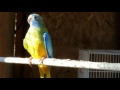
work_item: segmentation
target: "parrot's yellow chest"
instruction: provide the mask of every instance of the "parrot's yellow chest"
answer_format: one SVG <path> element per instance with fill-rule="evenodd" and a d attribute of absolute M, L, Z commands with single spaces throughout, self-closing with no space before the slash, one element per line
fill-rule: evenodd
<path fill-rule="evenodd" d="M 41 32 L 38 30 L 34 28 L 35 29 L 29 29 L 25 37 L 23 43 L 24 41 L 24 46 L 27 51 L 29 52 L 32 57 L 37 59 L 38 58 L 47 57 L 46 49 L 45 49 L 43 36 L 43 32 Z"/>

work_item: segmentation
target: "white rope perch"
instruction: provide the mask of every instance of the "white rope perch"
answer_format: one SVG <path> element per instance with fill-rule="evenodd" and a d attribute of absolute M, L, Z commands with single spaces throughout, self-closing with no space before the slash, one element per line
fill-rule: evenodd
<path fill-rule="evenodd" d="M 76 60 L 64 59 L 47 58 L 45 60 L 44 58 L 43 64 L 51 66 L 67 67 L 76 68 L 81 68 L 94 69 L 105 70 L 109 70 L 120 71 L 120 63 L 114 63 L 100 62 L 93 62 L 81 60 L 80 61 Z M 7 58 L 3 57 L 0 57 L 0 62 L 6 63 L 10 63 L 23 64 L 29 64 L 29 59 L 27 58 L 22 58 L 14 57 L 16 58 L 12 57 L 5 57 Z M 40 64 L 40 63 L 39 59 L 32 59 L 32 64 L 36 65 Z"/>

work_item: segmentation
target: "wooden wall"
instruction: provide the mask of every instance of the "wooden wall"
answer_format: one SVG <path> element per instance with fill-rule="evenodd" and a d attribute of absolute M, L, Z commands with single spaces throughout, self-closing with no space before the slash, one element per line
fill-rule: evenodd
<path fill-rule="evenodd" d="M 13 22 L 15 21 L 14 12 L 0 12 L 0 57 L 13 57 L 14 43 L 14 27 L 15 23 Z M 0 78 L 11 78 L 13 75 L 13 64 L 1 63 L 0 64 Z"/>

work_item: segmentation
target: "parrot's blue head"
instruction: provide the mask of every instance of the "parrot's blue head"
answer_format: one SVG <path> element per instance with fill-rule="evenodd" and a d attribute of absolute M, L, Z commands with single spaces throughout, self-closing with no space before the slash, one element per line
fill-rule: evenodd
<path fill-rule="evenodd" d="M 40 27 L 43 21 L 43 18 L 38 14 L 31 14 L 29 15 L 27 20 L 30 25 L 36 27 Z"/>

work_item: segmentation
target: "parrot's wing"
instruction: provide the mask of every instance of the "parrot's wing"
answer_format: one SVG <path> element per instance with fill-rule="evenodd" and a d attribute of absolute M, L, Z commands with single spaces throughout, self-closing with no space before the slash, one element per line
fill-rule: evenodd
<path fill-rule="evenodd" d="M 53 56 L 53 49 L 50 36 L 48 32 L 45 32 L 43 35 L 44 40 L 44 44 L 47 52 L 47 56 L 48 58 L 52 58 Z"/>

